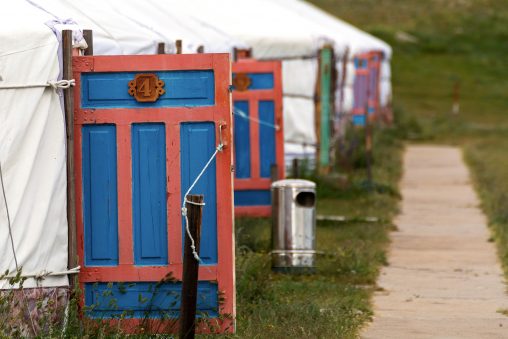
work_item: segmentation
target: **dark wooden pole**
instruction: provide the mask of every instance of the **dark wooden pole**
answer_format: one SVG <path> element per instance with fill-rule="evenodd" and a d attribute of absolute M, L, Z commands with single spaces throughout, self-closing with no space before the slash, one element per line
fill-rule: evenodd
<path fill-rule="evenodd" d="M 277 181 L 279 179 L 278 176 L 278 165 L 276 164 L 272 164 L 270 168 L 270 174 L 271 182 Z"/>
<path fill-rule="evenodd" d="M 454 85 L 453 92 L 453 102 L 452 113 L 455 115 L 459 114 L 460 108 L 460 82 L 461 81 L 457 80 Z"/>
<path fill-rule="evenodd" d="M 240 49 L 235 47 L 233 53 L 233 61 L 237 61 L 241 59 L 250 58 L 251 58 L 252 54 L 252 50 L 251 48 L 245 49 Z"/>
<path fill-rule="evenodd" d="M 299 159 L 295 158 L 292 161 L 292 174 L 293 178 L 299 178 L 300 174 L 299 167 Z"/>
<path fill-rule="evenodd" d="M 342 68 L 340 86 L 340 91 L 339 112 L 340 116 L 339 123 L 339 140 L 345 137 L 346 127 L 346 123 L 344 105 L 344 95 L 347 77 L 347 69 L 349 57 L 349 47 L 347 47 L 342 60 Z"/>
<path fill-rule="evenodd" d="M 191 339 L 195 337 L 195 332 L 196 322 L 195 324 L 197 298 L 198 276 L 199 262 L 194 258 L 191 247 L 191 241 L 186 231 L 185 234 L 185 240 L 183 264 L 182 290 L 181 297 L 180 320 L 180 338 Z M 189 230 L 195 243 L 196 250 L 199 255 L 199 251 L 202 217 L 202 206 L 189 203 L 186 203 Z M 204 199 L 203 195 L 188 195 L 188 200 L 195 203 L 202 204 Z"/>
<path fill-rule="evenodd" d="M 176 48 L 176 54 L 182 54 L 182 40 L 176 40 L 175 44 Z"/>
<path fill-rule="evenodd" d="M 64 89 L 64 104 L 66 127 L 66 147 L 67 191 L 67 210 L 68 232 L 68 268 L 70 269 L 77 266 L 77 252 L 76 229 L 75 196 L 74 163 L 74 129 L 73 92 L 73 88 Z M 72 30 L 62 30 L 62 37 L 63 65 L 63 79 L 68 80 L 72 79 Z M 69 279 L 72 288 L 75 279 Z"/>
<path fill-rule="evenodd" d="M 365 127 L 365 147 L 366 157 L 367 177 L 367 181 L 368 189 L 371 190 L 373 185 L 372 174 L 372 125 L 370 121 L 369 110 L 368 104 L 367 103 L 365 114 L 366 114 Z"/>
<path fill-rule="evenodd" d="M 164 42 L 160 42 L 159 44 L 158 42 L 157 50 L 157 54 L 165 54 L 165 44 Z"/>
<path fill-rule="evenodd" d="M 91 30 L 83 30 L 83 36 L 88 46 L 84 51 L 84 55 L 88 56 L 89 55 L 93 55 L 93 31 Z"/>

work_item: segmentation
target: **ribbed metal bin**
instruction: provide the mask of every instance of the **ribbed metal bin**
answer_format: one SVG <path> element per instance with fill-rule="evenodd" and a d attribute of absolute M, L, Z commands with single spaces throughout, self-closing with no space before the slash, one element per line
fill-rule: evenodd
<path fill-rule="evenodd" d="M 290 180 L 282 180 L 274 182 L 271 187 L 272 201 L 272 216 L 273 220 L 272 229 L 272 270 L 277 271 L 291 273 L 301 273 L 312 272 L 315 265 L 315 246 L 316 214 L 315 210 L 316 202 L 316 183 L 305 180 L 294 179 Z"/>

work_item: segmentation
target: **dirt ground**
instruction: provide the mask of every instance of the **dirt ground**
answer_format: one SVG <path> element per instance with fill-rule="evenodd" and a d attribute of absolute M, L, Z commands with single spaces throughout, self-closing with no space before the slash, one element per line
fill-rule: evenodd
<path fill-rule="evenodd" d="M 465 166 L 460 148 L 441 146 L 408 146 L 404 158 L 404 174 L 401 184 L 402 201 L 400 214 L 396 221 L 398 231 L 391 233 L 392 240 L 388 266 L 383 268 L 378 283 L 380 290 L 374 297 L 374 320 L 361 335 L 365 338 L 508 338 L 508 317 L 501 313 L 508 312 L 508 298 L 494 243 L 489 241 L 490 235 L 485 216 L 479 208 L 479 201 L 471 184 L 468 170 Z"/>

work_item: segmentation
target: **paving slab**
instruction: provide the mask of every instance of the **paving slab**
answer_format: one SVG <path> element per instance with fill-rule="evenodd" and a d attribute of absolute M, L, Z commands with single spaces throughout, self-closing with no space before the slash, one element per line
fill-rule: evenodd
<path fill-rule="evenodd" d="M 508 297 L 500 263 L 497 256 L 494 243 L 489 242 L 490 234 L 485 216 L 479 208 L 479 200 L 471 184 L 469 172 L 463 161 L 460 148 L 446 146 L 422 145 L 407 146 L 404 158 L 404 173 L 401 183 L 401 212 L 395 221 L 398 230 L 391 234 L 392 241 L 388 258 L 389 265 L 382 269 L 378 282 L 380 289 L 374 296 L 374 319 L 361 334 L 365 338 L 508 338 L 508 317 L 502 314 L 500 310 L 508 310 Z"/>

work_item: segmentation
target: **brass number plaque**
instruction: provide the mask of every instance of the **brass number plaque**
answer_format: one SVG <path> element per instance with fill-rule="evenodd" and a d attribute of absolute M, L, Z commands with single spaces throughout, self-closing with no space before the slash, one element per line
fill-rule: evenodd
<path fill-rule="evenodd" d="M 155 102 L 159 97 L 165 93 L 165 91 L 163 88 L 165 84 L 164 81 L 159 79 L 156 74 L 150 73 L 145 73 L 141 74 L 137 74 L 133 80 L 128 83 L 129 88 L 128 93 L 132 96 L 139 102 Z"/>
<path fill-rule="evenodd" d="M 241 91 L 246 91 L 251 84 L 251 79 L 247 74 L 243 73 L 236 73 L 233 79 L 233 85 L 236 90 Z"/>

